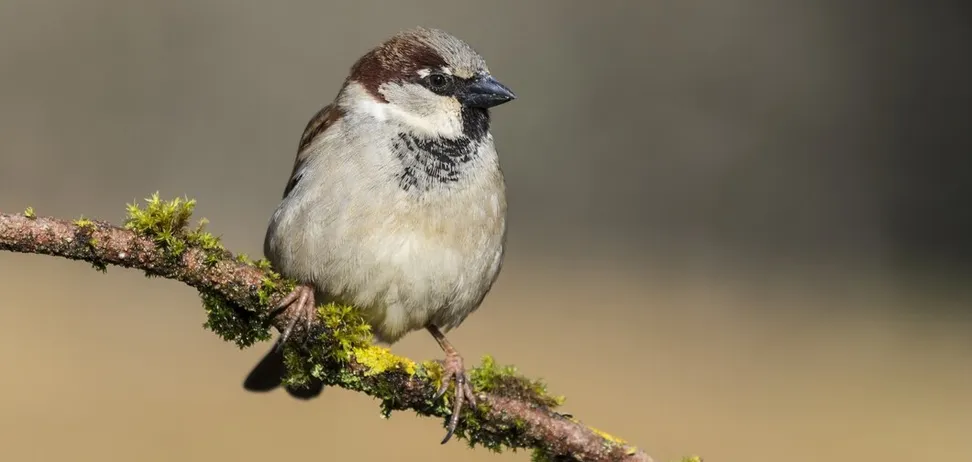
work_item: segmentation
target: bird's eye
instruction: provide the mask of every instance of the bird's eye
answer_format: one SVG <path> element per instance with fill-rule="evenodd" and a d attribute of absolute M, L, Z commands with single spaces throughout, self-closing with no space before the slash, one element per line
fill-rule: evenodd
<path fill-rule="evenodd" d="M 450 79 L 445 75 L 440 73 L 430 74 L 428 78 L 428 83 L 431 90 L 436 91 L 442 91 L 446 89 L 450 83 Z"/>

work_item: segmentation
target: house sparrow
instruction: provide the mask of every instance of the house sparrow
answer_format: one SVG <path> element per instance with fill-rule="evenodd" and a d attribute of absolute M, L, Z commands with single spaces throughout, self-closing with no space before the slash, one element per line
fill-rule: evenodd
<path fill-rule="evenodd" d="M 244 385 L 251 391 L 267 391 L 280 385 L 284 370 L 281 346 L 297 326 L 308 333 L 316 316 L 316 305 L 333 301 L 358 307 L 369 323 L 377 341 L 390 345 L 412 331 L 427 329 L 445 353 L 442 385 L 434 397 L 439 400 L 453 380 L 456 386 L 454 408 L 443 443 L 454 433 L 463 402 L 476 403 L 460 354 L 443 335 L 478 308 L 500 272 L 506 240 L 506 211 L 505 184 L 491 133 L 489 108 L 514 100 L 512 91 L 492 77 L 483 58 L 465 42 L 441 30 L 418 28 L 399 33 L 358 59 L 333 102 L 319 111 L 307 124 L 300 141 L 295 163 L 281 202 L 270 219 L 263 251 L 277 272 L 302 283 L 277 306 L 289 322 L 274 347 L 252 371 Z M 323 384 L 317 383 L 306 389 L 287 389 L 295 397 L 306 399 L 319 395 Z"/>

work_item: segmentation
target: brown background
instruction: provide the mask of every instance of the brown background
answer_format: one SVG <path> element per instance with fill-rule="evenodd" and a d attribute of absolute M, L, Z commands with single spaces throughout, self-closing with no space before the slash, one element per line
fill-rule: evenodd
<path fill-rule="evenodd" d="M 640 445 L 662 461 L 697 452 L 711 462 L 972 460 L 972 364 L 970 262 L 969 68 L 965 64 L 970 33 L 960 7 L 937 1 L 910 9 L 893 2 L 728 0 L 582 1 L 232 2 L 228 1 L 6 0 L 0 2 L 0 211 L 34 207 L 40 214 L 121 221 L 125 203 L 159 190 L 164 196 L 190 195 L 231 249 L 259 255 L 266 221 L 282 191 L 301 129 L 309 116 L 333 97 L 355 57 L 397 30 L 419 24 L 441 27 L 463 37 L 486 56 L 495 74 L 521 98 L 496 110 L 494 127 L 511 191 L 510 259 L 494 291 L 452 339 L 470 359 L 489 352 L 568 395 L 567 411 Z M 381 421 L 375 401 L 334 388 L 312 404 L 242 391 L 240 381 L 266 346 L 240 352 L 199 327 L 205 318 L 193 290 L 116 268 L 99 275 L 83 263 L 0 253 L 0 459 L 13 461 L 412 460 L 527 460 L 527 454 L 495 455 L 454 443 L 440 448 L 441 423 L 401 412 Z M 395 351 L 420 359 L 440 355 L 432 339 L 416 333 L 395 346 Z"/>

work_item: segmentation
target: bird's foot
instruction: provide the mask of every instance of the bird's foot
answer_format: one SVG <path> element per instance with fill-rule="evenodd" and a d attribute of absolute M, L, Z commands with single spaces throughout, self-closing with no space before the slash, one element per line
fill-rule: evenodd
<path fill-rule="evenodd" d="M 450 383 L 455 382 L 455 393 L 452 413 L 447 428 L 447 433 L 441 443 L 444 444 L 449 441 L 456 429 L 459 419 L 460 412 L 465 401 L 472 406 L 476 406 L 476 399 L 467 374 L 464 368 L 462 357 L 456 351 L 446 352 L 445 360 L 439 361 L 442 366 L 442 371 L 441 386 L 435 395 L 433 400 L 437 400 L 443 397 L 449 387 Z"/>
<path fill-rule="evenodd" d="M 297 325 L 302 323 L 304 327 L 305 340 L 309 335 L 317 317 L 314 292 L 314 288 L 310 285 L 304 284 L 296 287 L 292 292 L 282 299 L 274 309 L 278 316 L 285 316 L 289 321 L 278 342 L 278 348 L 282 348 L 289 338 Z"/>

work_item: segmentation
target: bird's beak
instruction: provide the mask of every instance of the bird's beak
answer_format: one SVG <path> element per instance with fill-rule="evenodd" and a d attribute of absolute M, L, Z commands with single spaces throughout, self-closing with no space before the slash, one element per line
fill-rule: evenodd
<path fill-rule="evenodd" d="M 510 101 L 516 98 L 515 94 L 507 87 L 488 74 L 478 76 L 467 85 L 457 96 L 460 102 L 465 106 L 483 108 L 490 108 Z"/>

